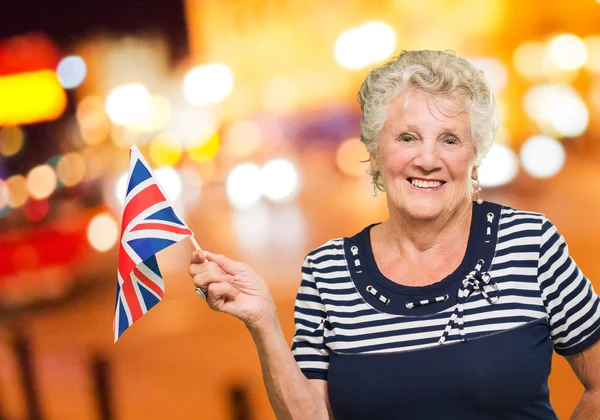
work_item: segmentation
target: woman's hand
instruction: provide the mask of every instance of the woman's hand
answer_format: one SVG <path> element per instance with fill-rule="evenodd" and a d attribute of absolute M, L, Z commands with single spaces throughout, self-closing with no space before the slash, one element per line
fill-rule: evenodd
<path fill-rule="evenodd" d="M 211 309 L 230 314 L 243 321 L 249 329 L 256 328 L 273 322 L 277 320 L 276 308 L 268 288 L 264 280 L 259 276 L 247 265 L 230 259 L 222 255 L 214 254 L 200 250 L 193 252 L 189 272 L 195 285 L 207 293 L 207 303 Z"/>

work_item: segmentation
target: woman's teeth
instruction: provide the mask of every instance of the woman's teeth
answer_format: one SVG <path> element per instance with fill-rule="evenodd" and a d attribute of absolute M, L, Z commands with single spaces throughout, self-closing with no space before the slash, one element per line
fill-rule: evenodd
<path fill-rule="evenodd" d="M 427 181 L 416 179 L 411 179 L 411 181 L 412 185 L 421 188 L 436 188 L 442 185 L 442 182 L 438 181 Z"/>

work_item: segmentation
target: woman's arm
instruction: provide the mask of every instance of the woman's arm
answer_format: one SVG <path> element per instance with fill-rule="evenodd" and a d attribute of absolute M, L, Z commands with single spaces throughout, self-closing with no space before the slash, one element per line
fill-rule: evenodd
<path fill-rule="evenodd" d="M 207 291 L 207 303 L 211 309 L 227 313 L 243 321 L 253 337 L 258 352 L 263 374 L 263 378 L 272 407 L 278 419 L 307 419 L 314 420 L 329 419 L 328 404 L 321 384 L 315 385 L 305 377 L 294 358 L 282 332 L 275 306 L 265 281 L 245 264 L 234 261 L 224 256 L 198 251 L 193 254 L 189 272 L 196 286 Z"/>
<path fill-rule="evenodd" d="M 573 420 L 600 420 L 600 342 L 596 342 L 595 344 L 581 352 L 570 356 L 566 356 L 566 360 L 568 361 L 576 375 L 584 386 L 585 390 L 581 399 L 574 411 L 571 418 Z"/>
<path fill-rule="evenodd" d="M 263 378 L 271 404 L 278 419 L 332 419 L 327 396 L 327 383 L 323 380 L 310 380 L 306 378 L 299 368 L 291 353 L 280 326 L 278 318 L 266 325 L 248 327 L 256 345 L 262 369 Z"/>

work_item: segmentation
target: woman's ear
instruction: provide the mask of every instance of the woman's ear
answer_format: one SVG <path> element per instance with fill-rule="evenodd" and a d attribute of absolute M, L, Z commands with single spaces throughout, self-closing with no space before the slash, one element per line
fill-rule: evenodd
<path fill-rule="evenodd" d="M 474 167 L 473 168 L 471 177 L 473 180 L 477 180 L 479 178 L 478 169 L 480 167 L 476 166 Z"/>

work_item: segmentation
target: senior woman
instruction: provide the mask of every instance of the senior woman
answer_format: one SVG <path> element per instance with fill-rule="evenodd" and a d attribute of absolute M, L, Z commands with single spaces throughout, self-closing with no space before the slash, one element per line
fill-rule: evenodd
<path fill-rule="evenodd" d="M 190 272 L 195 285 L 206 292 L 211 309 L 226 312 L 244 321 L 256 344 L 270 401 L 278 418 L 309 419 L 557 419 L 549 400 L 548 380 L 553 350 L 566 357 L 586 390 L 572 417 L 578 419 L 600 419 L 600 299 L 570 256 L 564 239 L 550 221 L 541 214 L 519 210 L 481 200 L 477 168 L 492 143 L 498 122 L 496 102 L 482 71 L 449 51 L 403 51 L 397 58 L 370 73 L 360 89 L 361 137 L 370 155 L 374 195 L 380 190 L 386 193 L 390 219 L 367 227 L 353 236 L 331 240 L 309 253 L 305 259 L 295 307 L 296 330 L 291 352 L 279 324 L 276 309 L 264 280 L 246 265 L 212 253 L 194 252 Z"/>

